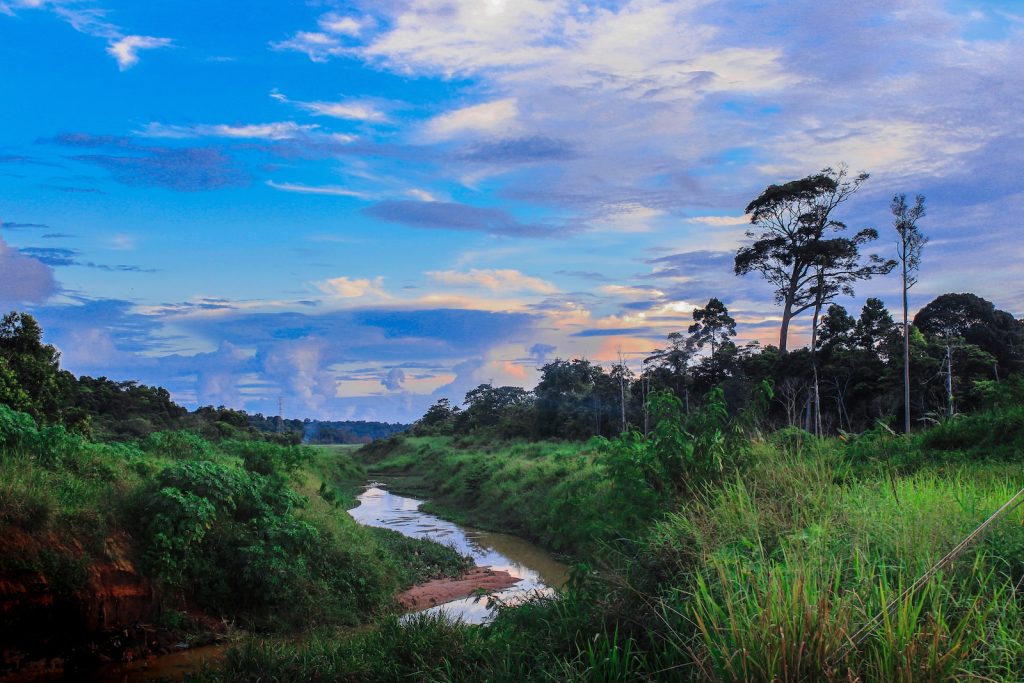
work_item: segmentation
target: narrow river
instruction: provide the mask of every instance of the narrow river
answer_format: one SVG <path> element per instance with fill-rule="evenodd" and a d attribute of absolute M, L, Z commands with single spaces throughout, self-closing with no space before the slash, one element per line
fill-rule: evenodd
<path fill-rule="evenodd" d="M 503 601 L 514 601 L 535 592 L 547 593 L 564 584 L 568 575 L 567 567 L 536 546 L 518 537 L 502 533 L 481 531 L 462 526 L 418 510 L 423 501 L 391 493 L 377 483 L 371 483 L 358 498 L 360 505 L 348 512 L 359 522 L 366 525 L 387 528 L 415 538 L 427 538 L 453 547 L 461 554 L 471 556 L 477 566 L 506 571 L 521 580 L 511 587 L 493 595 Z M 484 623 L 490 618 L 492 609 L 489 601 L 466 598 L 429 608 L 426 612 L 443 611 L 454 618 L 459 618 L 468 623 Z"/>

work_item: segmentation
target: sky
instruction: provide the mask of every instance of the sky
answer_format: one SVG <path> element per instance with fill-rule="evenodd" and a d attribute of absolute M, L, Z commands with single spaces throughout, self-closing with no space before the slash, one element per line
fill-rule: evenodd
<path fill-rule="evenodd" d="M 621 356 L 634 368 L 673 331 L 686 331 L 695 308 L 718 296 L 740 323 L 738 341 L 777 342 L 780 313 L 763 281 L 733 275 L 732 259 L 750 227 L 743 208 L 766 187 L 843 163 L 872 176 L 837 215 L 852 228 L 877 227 L 881 236 L 870 251 L 892 257 L 896 247 L 888 204 L 894 193 L 925 194 L 929 212 L 919 225 L 929 236 L 912 310 L 945 292 L 972 291 L 1018 316 L 1024 309 L 1021 275 L 1024 160 L 1024 4 L 1018 0 L 602 0 L 591 2 L 520 0 L 227 1 L 0 0 L 0 308 L 31 311 L 71 372 L 165 386 L 184 406 L 221 405 L 275 415 L 281 398 L 286 417 L 412 421 L 441 396 L 456 401 L 481 382 L 532 387 L 544 362 L 581 356 L 609 366 Z M 868 295 L 899 305 L 899 279 L 893 275 L 862 284 L 844 305 L 856 314 Z M 807 337 L 807 315 L 795 324 L 794 342 Z"/>

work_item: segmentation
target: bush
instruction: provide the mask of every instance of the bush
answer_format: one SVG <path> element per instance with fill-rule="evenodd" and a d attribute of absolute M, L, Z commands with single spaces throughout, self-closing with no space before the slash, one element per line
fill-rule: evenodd
<path fill-rule="evenodd" d="M 162 431 L 152 433 L 141 442 L 141 449 L 150 454 L 172 459 L 192 460 L 209 458 L 213 452 L 213 447 L 211 443 L 197 434 L 185 431 Z"/>

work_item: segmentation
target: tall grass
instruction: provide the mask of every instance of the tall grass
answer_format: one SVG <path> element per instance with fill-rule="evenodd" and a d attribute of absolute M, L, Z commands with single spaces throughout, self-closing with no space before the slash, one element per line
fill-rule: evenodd
<path fill-rule="evenodd" d="M 599 560 L 601 574 L 555 599 L 510 610 L 491 625 L 491 655 L 484 663 L 486 672 L 509 671 L 509 661 L 537 680 L 887 681 L 1016 680 L 1024 660 L 1024 626 L 1019 586 L 1024 576 L 1024 510 L 1017 510 L 921 590 L 896 602 L 891 613 L 883 612 L 918 576 L 1019 489 L 1024 475 L 999 462 L 932 460 L 913 443 L 911 457 L 892 470 L 886 460 L 908 453 L 906 441 L 880 431 L 844 442 L 788 432 L 748 446 L 749 459 L 730 475 L 650 518 L 647 531 L 624 544 L 615 540 L 575 545 Z M 588 480 L 591 493 L 576 499 L 585 526 L 596 505 L 607 520 L 616 520 L 616 510 L 600 507 L 607 499 L 593 493 L 610 484 L 596 456 L 585 449 L 555 458 L 553 445 L 507 445 L 461 450 L 445 439 L 410 440 L 374 467 L 400 466 L 452 502 L 485 510 L 502 508 L 488 496 L 506 496 L 522 506 L 532 490 L 542 490 L 550 509 L 558 509 L 560 486 L 538 475 L 562 462 L 564 480 Z M 852 648 L 851 636 L 878 614 L 885 614 L 878 626 Z M 532 522 L 536 534 L 546 525 L 550 512 Z M 510 511 L 510 525 L 525 524 Z"/>

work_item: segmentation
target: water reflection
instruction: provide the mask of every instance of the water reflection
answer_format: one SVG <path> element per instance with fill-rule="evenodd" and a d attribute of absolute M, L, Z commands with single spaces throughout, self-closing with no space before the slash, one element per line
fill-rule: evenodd
<path fill-rule="evenodd" d="M 348 512 L 359 522 L 366 525 L 387 528 L 415 538 L 427 538 L 451 546 L 462 554 L 471 556 L 477 566 L 485 566 L 505 571 L 522 580 L 510 588 L 494 593 L 495 597 L 503 601 L 514 601 L 534 592 L 548 593 L 565 583 L 568 573 L 567 567 L 533 544 L 512 535 L 471 529 L 420 511 L 419 507 L 422 501 L 390 493 L 377 483 L 370 485 L 358 498 L 360 505 Z M 468 598 L 450 602 L 424 610 L 428 612 L 443 611 L 468 623 L 484 623 L 492 613 L 488 601 Z"/>

